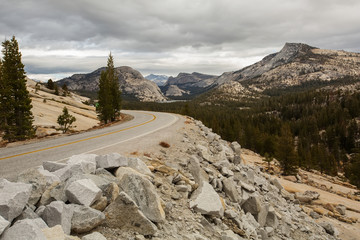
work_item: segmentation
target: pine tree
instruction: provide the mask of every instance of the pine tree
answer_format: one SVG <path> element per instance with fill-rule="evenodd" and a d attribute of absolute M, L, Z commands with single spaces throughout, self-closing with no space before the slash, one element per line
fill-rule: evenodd
<path fill-rule="evenodd" d="M 70 93 L 69 92 L 67 85 L 64 83 L 62 87 L 63 92 L 63 96 L 67 97 L 66 96 Z"/>
<path fill-rule="evenodd" d="M 13 36 L 11 40 L 7 40 L 2 43 L 3 49 L 2 48 L 3 57 L 3 61 L 1 70 L 2 74 L 1 81 L 1 93 L 0 105 L 2 105 L 1 110 L 1 127 L 4 132 L 4 138 L 10 141 L 23 140 L 32 137 L 34 133 L 34 130 L 32 124 L 33 120 L 33 116 L 31 112 L 32 105 L 29 93 L 26 88 L 26 83 L 24 66 L 21 61 L 21 52 L 20 54 L 18 43 L 14 36 Z"/>
<path fill-rule="evenodd" d="M 54 81 L 53 83 L 52 79 L 49 79 L 47 83 L 47 88 L 51 90 L 54 90 Z"/>
<path fill-rule="evenodd" d="M 110 85 L 105 71 L 102 71 L 101 74 L 99 81 L 98 102 L 97 110 L 99 114 L 99 119 L 105 123 L 105 124 L 109 122 L 111 120 L 112 112 L 112 108 L 111 103 L 112 101 L 110 93 Z"/>
<path fill-rule="evenodd" d="M 59 91 L 58 86 L 55 82 L 54 84 L 54 88 L 55 92 L 54 93 L 55 95 L 59 95 Z"/>
<path fill-rule="evenodd" d="M 110 52 L 108 59 L 107 64 L 106 74 L 110 85 L 110 90 L 112 105 L 112 114 L 111 121 L 115 121 L 120 115 L 121 105 L 121 92 L 119 88 L 118 76 L 114 67 L 113 57 Z"/>
<path fill-rule="evenodd" d="M 67 108 L 65 107 L 64 106 L 62 115 L 59 115 L 57 121 L 58 124 L 60 125 L 61 129 L 64 133 L 68 131 L 72 126 L 72 122 L 73 124 L 76 120 L 76 118 L 74 116 L 70 115 Z"/>
<path fill-rule="evenodd" d="M 110 121 L 114 121 L 120 115 L 121 103 L 121 92 L 119 89 L 118 77 L 115 71 L 113 60 L 111 53 L 108 58 L 107 66 L 106 70 L 101 72 L 101 75 L 99 80 L 98 103 L 97 112 L 98 110 L 100 120 L 106 123 Z"/>
<path fill-rule="evenodd" d="M 281 135 L 278 141 L 276 154 L 278 159 L 280 163 L 280 165 L 284 175 L 289 175 L 294 174 L 297 172 L 296 163 L 297 160 L 293 142 L 293 137 L 290 128 L 286 123 L 282 127 L 281 131 Z"/>

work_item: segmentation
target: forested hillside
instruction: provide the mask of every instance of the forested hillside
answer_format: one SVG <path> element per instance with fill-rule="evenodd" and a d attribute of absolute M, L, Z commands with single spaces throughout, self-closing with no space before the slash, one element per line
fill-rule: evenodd
<path fill-rule="evenodd" d="M 282 93 L 278 96 L 266 97 L 239 102 L 203 102 L 199 99 L 187 102 L 165 103 L 144 103 L 128 102 L 124 104 L 124 108 L 174 112 L 188 115 L 200 120 L 227 140 L 232 141 L 236 140 L 244 147 L 255 151 L 263 155 L 277 158 L 281 163 L 290 164 L 290 168 L 283 169 L 286 174 L 293 173 L 293 166 L 298 166 L 307 169 L 315 169 L 333 176 L 342 171 L 355 185 L 360 186 L 360 178 L 357 174 L 360 170 L 359 138 L 360 94 L 337 90 L 310 90 L 286 94 Z"/>

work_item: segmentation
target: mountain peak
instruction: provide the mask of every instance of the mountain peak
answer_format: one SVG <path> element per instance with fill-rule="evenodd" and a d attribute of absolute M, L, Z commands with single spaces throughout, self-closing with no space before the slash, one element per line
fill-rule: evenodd
<path fill-rule="evenodd" d="M 316 48 L 303 43 L 285 43 L 284 47 L 283 47 L 279 53 L 288 53 L 293 55 L 301 52 L 305 53 L 313 49 L 317 49 Z"/>

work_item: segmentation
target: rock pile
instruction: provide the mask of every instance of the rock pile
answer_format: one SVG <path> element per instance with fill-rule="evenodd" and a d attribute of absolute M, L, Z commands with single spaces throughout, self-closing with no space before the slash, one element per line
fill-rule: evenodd
<path fill-rule="evenodd" d="M 174 149 L 163 150 L 161 157 L 156 158 L 147 157 L 145 162 L 138 158 L 129 158 L 116 153 L 98 156 L 93 154 L 77 155 L 70 158 L 66 164 L 51 162 L 44 162 L 42 167 L 27 170 L 19 175 L 16 184 L 3 179 L 0 180 L 0 239 L 86 239 L 192 239 L 196 240 L 209 239 L 234 240 L 243 239 L 336 239 L 336 230 L 327 223 L 317 224 L 303 211 L 299 204 L 302 200 L 317 199 L 316 194 L 311 192 L 296 196 L 285 191 L 277 180 L 261 172 L 259 168 L 242 164 L 240 145 L 235 142 L 231 144 L 223 140 L 200 122 L 196 121 L 191 134 L 184 133 L 182 142 Z"/>

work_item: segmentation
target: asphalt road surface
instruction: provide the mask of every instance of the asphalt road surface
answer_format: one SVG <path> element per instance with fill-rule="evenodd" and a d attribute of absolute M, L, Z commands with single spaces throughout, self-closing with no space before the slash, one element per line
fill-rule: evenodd
<path fill-rule="evenodd" d="M 27 168 L 39 166 L 45 161 L 59 161 L 64 160 L 73 155 L 87 153 L 104 153 L 107 149 L 114 149 L 118 145 L 124 144 L 128 141 L 151 134 L 175 124 L 179 119 L 176 115 L 165 113 L 138 111 L 121 111 L 124 113 L 134 116 L 133 120 L 120 124 L 79 134 L 70 135 L 11 147 L 0 148 L 0 178 L 6 178 L 9 180 L 14 180 L 15 176 Z"/>

